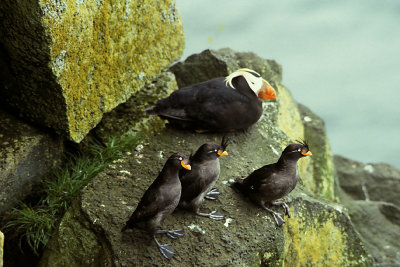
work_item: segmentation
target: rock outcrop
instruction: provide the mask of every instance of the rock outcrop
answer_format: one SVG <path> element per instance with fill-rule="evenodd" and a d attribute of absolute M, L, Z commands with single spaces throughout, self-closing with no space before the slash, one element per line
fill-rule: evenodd
<path fill-rule="evenodd" d="M 227 134 L 232 143 L 228 146 L 229 155 L 221 159 L 221 176 L 216 186 L 223 192 L 218 201 L 206 201 L 202 207 L 205 211 L 217 210 L 226 215 L 226 221 L 214 221 L 178 210 L 166 219 L 164 225 L 166 229 L 184 228 L 186 235 L 178 240 L 168 240 L 175 250 L 175 257 L 169 262 L 162 258 L 152 240 L 146 233 L 136 230 L 121 233 L 121 228 L 135 208 L 142 194 L 157 175 L 167 157 L 174 151 L 189 153 L 207 141 L 221 142 L 222 134 L 197 134 L 161 126 L 129 155 L 111 165 L 88 185 L 66 213 L 42 257 L 40 266 L 155 266 L 163 265 L 180 266 L 364 266 L 372 265 L 371 259 L 341 205 L 329 200 L 336 200 L 332 157 L 322 121 L 305 107 L 298 108 L 287 89 L 282 85 L 280 67 L 276 62 L 262 59 L 252 53 L 237 53 L 227 48 L 216 51 L 208 50 L 172 68 L 180 86 L 198 82 L 198 74 L 203 75 L 201 79 L 209 79 L 217 75 L 224 75 L 239 67 L 248 67 L 257 71 L 277 89 L 278 101 L 264 103 L 264 113 L 259 122 L 246 131 Z M 269 214 L 245 200 L 228 186 L 235 177 L 243 177 L 255 169 L 277 160 L 283 148 L 296 138 L 309 138 L 310 148 L 316 158 L 300 159 L 299 164 L 300 180 L 298 186 L 287 198 L 293 217 L 287 219 L 283 227 L 277 228 Z M 197 57 L 202 62 L 197 65 L 189 60 Z"/>
<path fill-rule="evenodd" d="M 14 207 L 28 195 L 32 193 L 33 188 L 51 171 L 60 164 L 64 151 L 64 142 L 62 138 L 56 135 L 35 128 L 21 121 L 15 117 L 1 110 L 0 111 L 0 216 L 6 211 Z"/>
<path fill-rule="evenodd" d="M 184 45 L 184 40 L 182 24 L 174 1 L 158 0 L 107 1 L 44 0 L 24 1 L 2 0 L 0 4 L 0 70 L 2 74 L 0 78 L 0 103 L 31 122 L 50 127 L 76 142 L 80 142 L 90 130 L 96 126 L 104 113 L 109 112 L 119 104 L 125 102 L 137 89 L 150 82 L 161 70 L 169 65 L 181 55 Z"/>
<path fill-rule="evenodd" d="M 334 156 L 337 171 L 341 190 L 340 196 L 344 205 L 349 211 L 351 220 L 360 234 L 365 245 L 373 257 L 377 266 L 400 266 L 400 203 L 399 199 L 400 191 L 400 170 L 393 167 L 387 164 L 365 164 L 339 156 Z"/>

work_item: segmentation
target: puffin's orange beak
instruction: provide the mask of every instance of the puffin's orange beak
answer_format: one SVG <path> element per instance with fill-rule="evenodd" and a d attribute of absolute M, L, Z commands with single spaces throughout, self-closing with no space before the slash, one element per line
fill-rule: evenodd
<path fill-rule="evenodd" d="M 227 151 L 223 151 L 223 152 L 220 150 L 218 150 L 217 154 L 220 156 L 224 156 L 228 155 L 228 152 Z"/>
<path fill-rule="evenodd" d="M 274 88 L 268 84 L 266 87 L 258 92 L 258 97 L 265 100 L 272 100 L 276 99 L 276 92 Z"/>
<path fill-rule="evenodd" d="M 302 155 L 307 156 L 311 156 L 312 155 L 311 151 L 307 151 L 309 152 L 301 152 Z"/>
<path fill-rule="evenodd" d="M 185 164 L 182 160 L 181 163 L 182 167 L 188 170 L 191 170 L 191 166 L 189 164 Z"/>

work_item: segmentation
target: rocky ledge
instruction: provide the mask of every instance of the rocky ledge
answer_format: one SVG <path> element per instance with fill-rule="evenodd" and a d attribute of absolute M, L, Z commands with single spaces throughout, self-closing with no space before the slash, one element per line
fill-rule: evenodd
<path fill-rule="evenodd" d="M 193 56 L 171 68 L 180 87 L 218 76 L 224 76 L 241 66 L 255 69 L 277 89 L 278 101 L 264 103 L 264 113 L 259 122 L 246 131 L 227 134 L 232 143 L 228 147 L 229 155 L 221 159 L 221 175 L 217 185 L 222 194 L 217 201 L 207 201 L 202 205 L 205 211 L 217 210 L 227 216 L 224 221 L 214 221 L 179 210 L 175 211 L 163 224 L 166 229 L 184 228 L 185 236 L 178 240 L 168 240 L 175 250 L 175 257 L 170 261 L 165 260 L 159 253 L 151 238 L 139 229 L 121 233 L 121 228 L 134 210 L 141 196 L 157 175 L 167 158 L 172 152 L 179 151 L 189 154 L 206 141 L 220 142 L 223 135 L 199 134 L 163 127 L 148 135 L 145 141 L 125 157 L 115 162 L 88 185 L 66 213 L 42 257 L 40 266 L 158 266 L 163 265 L 182 266 L 369 266 L 373 264 L 370 254 L 365 248 L 344 207 L 338 203 L 339 195 L 335 187 L 335 177 L 333 158 L 322 120 L 307 108 L 296 103 L 281 82 L 281 67 L 274 61 L 263 59 L 252 53 L 236 53 L 228 48 L 216 51 L 208 50 Z M 230 184 L 235 177 L 245 176 L 253 170 L 278 159 L 283 148 L 297 138 L 308 138 L 313 157 L 299 160 L 299 184 L 287 199 L 292 215 L 281 228 L 276 227 L 272 218 L 264 210 L 251 204 L 231 189 Z M 104 124 L 101 133 L 107 132 Z"/>

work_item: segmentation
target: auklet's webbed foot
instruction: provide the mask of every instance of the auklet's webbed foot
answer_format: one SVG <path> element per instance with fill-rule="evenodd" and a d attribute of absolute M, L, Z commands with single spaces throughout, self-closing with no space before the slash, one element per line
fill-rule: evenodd
<path fill-rule="evenodd" d="M 212 211 L 212 212 L 208 214 L 197 212 L 196 215 L 203 216 L 203 217 L 207 217 L 214 220 L 221 220 L 225 219 L 225 216 L 216 211 Z"/>
<path fill-rule="evenodd" d="M 182 229 L 178 229 L 176 230 L 160 230 L 156 231 L 156 234 L 166 234 L 169 238 L 174 239 L 176 239 L 184 236 L 184 230 Z"/>
<path fill-rule="evenodd" d="M 283 217 L 284 217 L 284 215 L 282 216 L 281 214 L 277 213 L 270 209 L 264 206 L 262 206 L 264 209 L 271 213 L 274 218 L 275 222 L 276 222 L 277 226 L 282 226 L 285 222 Z"/>
<path fill-rule="evenodd" d="M 272 213 L 273 216 L 277 225 L 278 226 L 282 226 L 285 222 L 283 218 L 282 218 L 280 214 L 273 212 L 275 213 Z"/>
<path fill-rule="evenodd" d="M 286 215 L 290 218 L 291 217 L 290 214 L 290 209 L 288 205 L 284 202 L 271 202 L 272 205 L 278 206 L 282 206 L 282 207 L 284 210 L 284 215 Z"/>
<path fill-rule="evenodd" d="M 214 188 L 212 189 L 206 194 L 204 198 L 210 200 L 214 200 L 218 199 L 218 198 L 221 193 L 217 188 Z"/>
<path fill-rule="evenodd" d="M 174 255 L 173 249 L 170 245 L 166 244 L 160 244 L 157 240 L 155 236 L 153 236 L 155 243 L 156 241 L 157 247 L 158 247 L 160 252 L 166 259 L 170 260 Z"/>

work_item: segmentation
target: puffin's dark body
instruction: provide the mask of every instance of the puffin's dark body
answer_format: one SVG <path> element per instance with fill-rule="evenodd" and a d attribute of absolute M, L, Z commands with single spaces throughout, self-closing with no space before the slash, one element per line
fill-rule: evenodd
<path fill-rule="evenodd" d="M 184 128 L 199 130 L 207 130 L 221 132 L 243 129 L 247 128 L 258 121 L 262 113 L 262 103 L 257 96 L 248 85 L 246 81 L 242 76 L 237 76 L 232 82 L 236 89 L 227 86 L 224 77 L 217 78 L 177 90 L 167 97 L 158 101 L 155 106 L 145 110 L 149 114 L 158 115 L 162 118 L 166 119 L 172 124 Z"/>
<path fill-rule="evenodd" d="M 170 156 L 160 173 L 144 194 L 135 210 L 121 231 L 135 227 L 146 230 L 153 235 L 153 237 L 162 255 L 168 259 L 172 258 L 174 254 L 171 246 L 159 244 L 154 234 L 167 234 L 169 237 L 174 239 L 183 236 L 183 230 L 160 230 L 161 224 L 169 214 L 171 214 L 178 205 L 181 194 L 181 185 L 179 177 L 179 171 L 184 168 L 190 168 L 190 165 L 186 165 L 183 161 L 188 159 L 183 155 L 177 153 Z"/>
<path fill-rule="evenodd" d="M 211 214 L 204 214 L 199 212 L 200 207 L 204 200 L 204 198 L 213 187 L 219 178 L 220 168 L 219 157 L 228 154 L 225 150 L 226 146 L 223 140 L 222 145 L 211 143 L 203 144 L 190 159 L 191 171 L 181 170 L 181 176 L 182 192 L 179 204 L 180 207 L 190 210 L 201 216 L 205 216 L 214 219 L 223 219 L 224 217 L 215 211 Z"/>
<path fill-rule="evenodd" d="M 302 144 L 292 144 L 286 147 L 278 161 L 278 162 L 271 164 L 265 166 L 252 172 L 249 176 L 242 180 L 240 178 L 232 185 L 255 203 L 272 213 L 278 225 L 280 225 L 285 222 L 281 216 L 266 208 L 265 204 L 280 205 L 284 207 L 286 213 L 290 218 L 290 212 L 285 202 L 273 202 L 276 200 L 284 197 L 290 193 L 295 187 L 298 181 L 297 172 L 297 161 L 302 157 L 311 155 L 311 154 L 306 143 Z"/>

